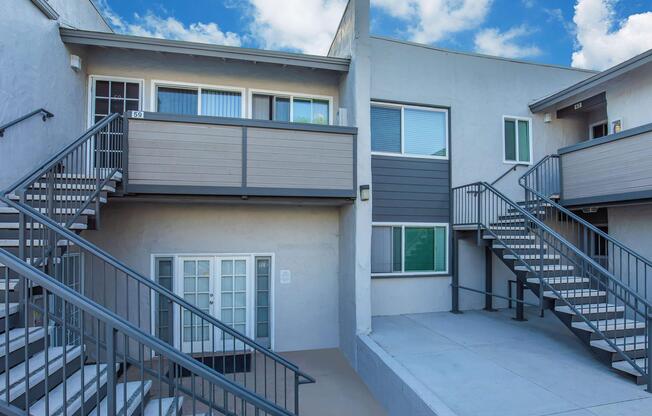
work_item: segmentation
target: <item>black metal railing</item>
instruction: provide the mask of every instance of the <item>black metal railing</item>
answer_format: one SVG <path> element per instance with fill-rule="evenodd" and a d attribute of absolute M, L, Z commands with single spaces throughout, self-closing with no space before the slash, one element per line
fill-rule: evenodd
<path fill-rule="evenodd" d="M 294 414 L 299 414 L 299 386 L 316 381 L 290 362 L 180 297 L 157 282 L 140 274 L 70 230 L 86 216 L 92 216 L 98 225 L 101 203 L 105 187 L 112 181 L 119 180 L 123 167 L 125 143 L 123 118 L 115 114 L 106 117 L 34 172 L 21 179 L 0 198 L 19 212 L 19 257 L 85 298 L 102 306 L 149 334 L 165 340 L 175 348 L 196 357 L 218 372 L 226 374 L 232 382 Z M 158 321 L 164 319 L 168 322 L 166 333 L 159 331 Z"/>
<path fill-rule="evenodd" d="M 622 360 L 626 361 L 648 380 L 648 391 L 652 392 L 652 374 L 650 370 L 652 326 L 652 304 L 548 225 L 538 217 L 539 212 L 526 209 L 508 198 L 487 183 L 480 182 L 454 188 L 452 194 L 454 207 L 453 214 L 453 226 L 477 226 L 479 232 L 491 234 L 495 241 L 511 253 L 523 272 L 538 279 L 540 304 L 544 304 L 543 297 L 547 295 L 558 300 L 593 330 L 595 335 L 606 342 Z M 562 292 L 549 283 L 551 278 L 559 276 L 560 271 L 582 279 L 586 284 L 580 289 L 572 289 Z M 623 317 L 631 321 L 646 325 L 646 334 L 634 337 L 622 337 L 617 330 L 620 321 Z M 605 323 L 598 325 L 583 313 L 587 300 L 602 312 Z M 647 350 L 646 358 L 641 361 L 630 354 L 632 349 Z M 533 262 L 526 260 L 522 253 L 535 254 Z M 520 226 L 510 226 L 509 231 L 505 230 L 505 219 Z"/>
<path fill-rule="evenodd" d="M 519 180 L 520 185 L 524 188 L 527 206 L 540 211 L 542 221 L 556 224 L 559 233 L 572 242 L 585 254 L 600 264 L 621 282 L 647 301 L 652 301 L 652 285 L 648 283 L 652 276 L 652 262 L 599 228 L 554 201 L 552 197 L 560 195 L 561 189 L 559 155 L 550 155 L 545 157 L 523 175 Z"/>
<path fill-rule="evenodd" d="M 0 137 L 3 137 L 6 129 L 19 123 L 35 115 L 40 114 L 44 122 L 49 118 L 54 117 L 54 114 L 48 111 L 43 108 L 38 109 L 33 111 L 15 119 L 4 124 L 0 126 Z"/>
<path fill-rule="evenodd" d="M 157 392 L 156 398 L 173 398 L 174 414 L 179 414 L 182 406 L 193 413 L 206 412 L 228 415 L 278 415 L 288 416 L 292 413 L 233 382 L 225 375 L 212 371 L 208 367 L 164 342 L 148 334 L 109 310 L 82 296 L 78 292 L 0 248 L 0 261 L 4 266 L 4 283 L 17 278 L 23 287 L 20 302 L 25 315 L 25 331 L 11 332 L 11 343 L 30 344 L 30 329 L 39 328 L 47 335 L 57 330 L 79 340 L 78 344 L 52 342 L 53 336 L 43 336 L 44 365 L 31 369 L 26 346 L 25 351 L 25 373 L 5 371 L 4 385 L 0 394 L 0 400 L 35 414 L 76 414 L 80 409 L 83 415 L 95 408 L 104 408 L 103 414 L 127 414 L 126 407 L 136 408 L 138 414 L 145 414 L 144 410 L 149 392 Z M 79 376 L 83 399 L 67 393 L 68 379 L 73 372 Z M 63 381 L 63 403 L 50 397 L 49 393 L 54 379 Z M 10 319 L 4 319 L 4 338 L 7 347 L 10 340 Z M 154 414 L 169 414 L 160 401 L 158 409 L 154 408 Z M 4 355 L 5 370 L 10 366 L 10 353 Z M 5 296 L 4 307 L 8 310 L 10 301 Z M 52 410 L 53 403 L 59 403 L 60 408 Z M 45 400 L 39 403 L 40 396 L 45 392 Z M 70 314 L 77 314 L 79 319 L 71 319 Z M 38 290 L 40 296 L 31 295 Z"/>

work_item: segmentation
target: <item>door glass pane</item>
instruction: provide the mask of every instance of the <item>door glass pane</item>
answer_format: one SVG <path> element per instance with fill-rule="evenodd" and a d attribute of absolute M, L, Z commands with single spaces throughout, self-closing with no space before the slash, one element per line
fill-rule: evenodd
<path fill-rule="evenodd" d="M 197 90 L 163 87 L 158 87 L 157 92 L 157 112 L 190 115 L 198 115 Z"/>
<path fill-rule="evenodd" d="M 157 337 L 162 340 L 171 344 L 173 340 L 170 336 L 170 325 L 171 323 L 169 313 L 170 313 L 169 304 L 163 295 L 159 295 L 156 299 L 156 323 L 155 328 Z M 155 258 L 155 276 L 156 282 L 167 289 L 172 290 L 173 273 L 172 258 L 167 257 L 165 258 Z"/>
<path fill-rule="evenodd" d="M 95 90 L 96 96 L 101 97 L 109 97 L 109 81 L 101 81 L 97 80 L 95 86 Z"/>
<path fill-rule="evenodd" d="M 530 162 L 530 150 L 529 127 L 529 122 L 524 120 L 518 120 L 518 129 L 519 127 L 518 136 L 519 142 L 518 146 L 519 152 L 519 161 L 524 162 Z"/>
<path fill-rule="evenodd" d="M 393 266 L 392 270 L 395 272 L 399 272 L 402 271 L 402 227 L 393 227 Z"/>
<path fill-rule="evenodd" d="M 372 151 L 390 152 L 397 153 L 401 153 L 401 110 L 397 108 L 391 108 L 371 106 L 371 142 Z"/>
<path fill-rule="evenodd" d="M 295 98 L 293 102 L 293 121 L 300 123 L 310 123 L 312 115 L 311 100 L 307 99 L 303 99 Z"/>
<path fill-rule="evenodd" d="M 269 258 L 256 258 L 256 332 L 255 336 L 257 341 L 261 342 L 268 347 L 270 346 L 269 339 L 269 327 L 270 329 L 269 310 L 270 282 L 271 262 Z"/>
<path fill-rule="evenodd" d="M 210 292 L 209 288 L 210 284 L 210 264 L 209 260 L 183 260 L 184 282 L 184 299 L 193 304 L 206 313 L 210 315 Z M 185 342 L 196 341 L 205 341 L 209 339 L 208 324 L 199 319 L 196 315 L 192 320 L 190 311 L 184 310 L 183 327 L 183 339 Z"/>
<path fill-rule="evenodd" d="M 201 93 L 202 105 L 202 115 L 222 117 L 232 117 L 237 118 L 241 117 L 241 94 L 238 92 L 232 92 L 203 89 Z"/>
<path fill-rule="evenodd" d="M 252 118 L 259 120 L 271 120 L 271 96 L 255 94 L 252 99 Z"/>
<path fill-rule="evenodd" d="M 316 124 L 320 124 L 327 125 L 329 121 L 329 102 L 322 100 L 313 100 L 312 105 L 313 107 L 312 122 Z"/>
<path fill-rule="evenodd" d="M 446 156 L 446 113 L 406 108 L 404 111 L 404 153 L 411 154 L 435 156 Z"/>
<path fill-rule="evenodd" d="M 432 271 L 435 269 L 434 262 L 434 230 L 430 227 L 405 227 L 405 271 Z"/>
<path fill-rule="evenodd" d="M 221 260 L 222 283 L 221 292 L 221 318 L 224 323 L 244 333 L 243 328 L 246 329 L 247 302 L 246 291 L 246 260 Z M 224 281 L 230 281 L 225 286 Z M 231 337 L 225 336 L 226 340 Z"/>
<path fill-rule="evenodd" d="M 516 161 L 516 128 L 514 120 L 505 120 L 504 124 L 505 138 L 504 136 L 505 144 L 504 142 L 505 150 L 505 160 L 510 161 Z"/>
<path fill-rule="evenodd" d="M 126 86 L 126 98 L 133 99 L 139 99 L 139 84 L 137 83 L 127 83 Z"/>
<path fill-rule="evenodd" d="M 274 115 L 274 120 L 279 121 L 290 122 L 290 98 L 284 97 L 275 97 L 274 102 L 275 100 Z"/>
<path fill-rule="evenodd" d="M 114 98 L 125 98 L 125 84 L 126 83 L 122 82 L 111 81 L 110 92 L 111 90 L 111 97 Z"/>

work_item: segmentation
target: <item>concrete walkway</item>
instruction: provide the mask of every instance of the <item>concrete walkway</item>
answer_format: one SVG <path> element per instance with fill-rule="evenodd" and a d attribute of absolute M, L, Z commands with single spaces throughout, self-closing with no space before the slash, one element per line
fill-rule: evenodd
<path fill-rule="evenodd" d="M 410 389 L 416 392 L 427 407 L 440 414 L 451 413 L 461 416 L 652 416 L 652 396 L 631 380 L 615 373 L 594 358 L 588 349 L 551 313 L 547 313 L 545 318 L 539 318 L 534 311 L 528 313 L 529 322 L 516 322 L 511 319 L 511 310 L 499 312 L 472 311 L 459 315 L 448 313 L 421 314 L 374 318 L 371 338 L 384 352 L 385 361 L 392 360 L 387 366 L 396 368 Z"/>

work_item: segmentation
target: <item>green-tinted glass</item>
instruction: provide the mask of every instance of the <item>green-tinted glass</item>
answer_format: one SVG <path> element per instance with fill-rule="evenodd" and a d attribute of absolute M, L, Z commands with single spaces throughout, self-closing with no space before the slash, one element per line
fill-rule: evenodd
<path fill-rule="evenodd" d="M 446 271 L 446 255 L 447 251 L 446 249 L 447 245 L 446 228 L 444 227 L 435 227 L 435 271 L 440 272 Z"/>
<path fill-rule="evenodd" d="M 504 141 L 505 139 L 505 160 L 510 161 L 516 161 L 516 128 L 514 120 L 505 120 L 504 126 L 505 134 Z"/>
<path fill-rule="evenodd" d="M 524 120 L 518 120 L 518 137 L 519 161 L 524 162 L 530 162 L 530 150 L 529 127 L 529 122 Z"/>
<path fill-rule="evenodd" d="M 393 254 L 392 271 L 397 272 L 402 272 L 402 232 L 401 227 L 393 227 L 392 231 L 393 233 Z"/>
<path fill-rule="evenodd" d="M 433 271 L 435 267 L 434 249 L 435 245 L 434 228 L 412 227 L 405 227 L 405 271 Z"/>

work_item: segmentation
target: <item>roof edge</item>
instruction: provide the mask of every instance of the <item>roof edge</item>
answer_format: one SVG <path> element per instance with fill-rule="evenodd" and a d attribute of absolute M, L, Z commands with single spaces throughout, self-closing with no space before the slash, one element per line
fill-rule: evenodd
<path fill-rule="evenodd" d="M 89 31 L 65 28 L 60 28 L 61 39 L 65 43 L 93 46 L 112 47 L 128 49 L 202 56 L 244 61 L 265 63 L 342 72 L 349 72 L 350 59 L 275 51 L 271 51 L 249 48 L 245 48 L 157 38 L 143 37 L 113 33 Z"/>
<path fill-rule="evenodd" d="M 620 76 L 645 64 L 652 61 L 652 48 L 625 61 L 584 80 L 579 82 L 553 94 L 538 100 L 529 105 L 530 109 L 533 113 L 539 112 L 568 99 L 574 96 L 582 93 L 603 83 Z"/>

